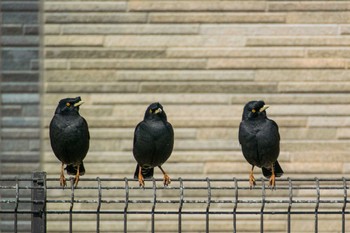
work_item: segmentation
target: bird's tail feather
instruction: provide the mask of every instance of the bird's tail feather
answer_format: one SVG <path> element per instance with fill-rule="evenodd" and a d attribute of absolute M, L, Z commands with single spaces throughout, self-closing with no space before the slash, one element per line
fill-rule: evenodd
<path fill-rule="evenodd" d="M 154 168 L 142 168 L 141 171 L 144 178 L 152 178 L 154 173 Z M 139 166 L 137 163 L 136 169 L 134 174 L 134 178 L 137 179 L 138 177 L 139 170 Z"/>
<path fill-rule="evenodd" d="M 274 169 L 276 178 L 277 177 L 281 177 L 283 174 L 284 173 L 281 167 L 278 162 L 277 160 L 274 164 Z M 262 167 L 262 170 L 263 174 L 266 178 L 270 178 L 272 174 L 272 170 L 270 169 L 269 169 Z"/>
<path fill-rule="evenodd" d="M 67 165 L 65 169 L 67 172 L 67 174 L 72 175 L 76 175 L 77 173 L 77 166 L 76 166 L 72 164 L 68 165 Z M 85 170 L 83 162 L 82 161 L 79 167 L 79 172 L 80 176 L 84 175 L 85 174 Z"/>

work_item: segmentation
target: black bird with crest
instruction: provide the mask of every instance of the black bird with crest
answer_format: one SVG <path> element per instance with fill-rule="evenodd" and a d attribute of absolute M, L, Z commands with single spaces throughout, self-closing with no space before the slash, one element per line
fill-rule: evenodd
<path fill-rule="evenodd" d="M 169 185 L 171 181 L 167 173 L 163 170 L 162 166 L 170 156 L 172 152 L 174 144 L 174 133 L 172 125 L 167 121 L 167 117 L 162 105 L 157 102 L 150 104 L 145 113 L 144 118 L 136 127 L 134 132 L 133 153 L 137 163 L 136 169 L 134 175 L 138 180 L 141 187 L 145 186 L 144 179 L 147 178 L 152 178 L 154 173 L 154 167 L 158 167 L 162 172 L 164 177 L 163 181 L 165 186 Z"/>
<path fill-rule="evenodd" d="M 273 189 L 275 186 L 275 177 L 280 177 L 284 173 L 277 160 L 280 150 L 280 137 L 278 127 L 275 121 L 268 118 L 267 119 L 266 110 L 269 106 L 264 103 L 261 99 L 260 101 L 251 101 L 246 104 L 243 111 L 242 120 L 239 129 L 239 141 L 241 145 L 243 154 L 245 158 L 252 166 L 249 178 L 250 187 L 255 186 L 256 182 L 253 174 L 253 170 L 255 166 L 262 168 L 263 175 L 267 178 L 269 178 L 269 184 Z"/>
<path fill-rule="evenodd" d="M 76 187 L 79 181 L 79 176 L 84 175 L 85 171 L 83 161 L 89 149 L 89 140 L 90 138 L 87 121 L 79 114 L 79 108 L 83 102 L 79 96 L 75 98 L 67 98 L 60 100 L 50 124 L 49 130 L 51 146 L 55 155 L 62 163 L 60 178 L 60 185 L 64 187 L 66 186 L 66 180 L 64 174 L 64 165 L 66 165 L 65 169 L 69 175 L 75 175 L 74 184 Z"/>

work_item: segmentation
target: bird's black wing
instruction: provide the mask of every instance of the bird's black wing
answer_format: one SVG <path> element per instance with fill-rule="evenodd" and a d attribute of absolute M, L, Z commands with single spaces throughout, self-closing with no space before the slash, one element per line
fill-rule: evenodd
<path fill-rule="evenodd" d="M 139 165 L 150 164 L 152 161 L 152 155 L 153 155 L 156 148 L 152 134 L 152 130 L 147 123 L 148 122 L 142 121 L 136 127 L 134 133 L 134 137 L 133 150 L 134 156 Z"/>
<path fill-rule="evenodd" d="M 161 129 L 155 143 L 156 147 L 155 156 L 156 157 L 154 162 L 157 163 L 163 164 L 170 156 L 172 152 L 174 144 L 174 133 L 172 125 L 168 122 L 164 122 L 165 126 L 165 127 Z"/>
<path fill-rule="evenodd" d="M 243 154 L 246 159 L 251 165 L 260 166 L 260 163 L 258 155 L 258 144 L 254 126 L 251 122 L 247 121 L 243 121 L 240 123 L 239 132 L 239 141 L 241 145 Z"/>
<path fill-rule="evenodd" d="M 261 162 L 262 160 L 262 166 L 267 166 L 273 162 L 277 160 L 280 150 L 280 137 L 278 129 L 278 125 L 273 121 L 269 119 L 265 119 L 260 125 L 260 129 L 258 133 L 257 132 L 258 150 L 259 155 Z"/>

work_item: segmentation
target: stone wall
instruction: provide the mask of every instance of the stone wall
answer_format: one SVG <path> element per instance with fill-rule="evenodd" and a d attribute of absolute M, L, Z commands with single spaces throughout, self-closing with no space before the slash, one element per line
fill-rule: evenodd
<path fill-rule="evenodd" d="M 40 150 L 41 146 L 40 137 L 41 133 L 40 118 L 41 114 L 40 99 L 40 91 L 39 68 L 40 41 L 39 30 L 40 27 L 39 0 L 33 0 L 31 1 L 0 1 L 0 19 L 1 23 L 0 36 L 1 63 L 0 68 L 0 118 L 0 174 L 2 178 L 17 176 L 29 176 L 35 170 L 40 170 Z M 0 221 L 0 232 L 14 232 L 13 215 L 1 214 Z M 18 217 L 19 226 L 18 230 L 28 231 L 30 224 L 27 217 L 22 215 Z M 4 190 L 0 190 L 0 195 L 4 198 L 10 198 L 12 195 Z M 28 192 L 22 192 L 23 197 L 28 197 Z M 3 209 L 6 205 L 2 202 L 0 208 Z"/>
<path fill-rule="evenodd" d="M 350 172 L 350 119 L 348 109 L 350 98 L 350 81 L 348 68 L 350 64 L 350 23 L 350 1 L 199 1 L 195 0 L 167 1 L 140 0 L 136 1 L 72 1 L 44 0 L 43 5 L 43 45 L 44 49 L 43 108 L 44 134 L 42 164 L 49 177 L 59 178 L 60 164 L 51 151 L 48 138 L 48 125 L 58 101 L 62 98 L 80 96 L 86 103 L 81 108 L 81 113 L 89 123 L 91 136 L 91 148 L 85 161 L 86 177 L 132 177 L 135 167 L 135 162 L 131 152 L 134 126 L 141 120 L 148 104 L 155 101 L 162 103 L 170 121 L 174 125 L 176 138 L 174 152 L 163 168 L 173 177 L 196 178 L 201 177 L 222 178 L 236 177 L 247 178 L 250 167 L 243 158 L 237 136 L 243 106 L 248 100 L 263 99 L 271 106 L 267 114 L 279 124 L 282 141 L 280 159 L 286 177 L 336 177 L 347 176 Z M 2 140 L 20 140 L 14 144 L 2 143 L 7 152 L 18 155 L 20 150 L 35 162 L 37 158 L 33 153 L 40 147 L 37 139 L 29 141 L 38 123 L 33 107 L 21 108 L 22 104 L 38 106 L 36 59 L 37 33 L 32 26 L 38 23 L 29 12 L 18 17 L 23 21 L 10 23 L 8 36 L 3 36 L 2 44 L 9 43 L 9 47 L 21 46 L 30 48 L 10 51 L 17 56 L 35 58 L 31 64 L 11 62 L 10 69 L 21 67 L 34 70 L 25 79 L 19 74 L 9 80 L 2 96 L 3 108 L 3 124 L 17 124 L 10 129 L 2 128 L 8 136 Z M 35 126 L 20 130 L 21 134 L 14 133 L 12 128 L 19 127 L 18 111 L 29 113 L 24 122 Z M 53 217 L 48 225 L 49 232 L 61 231 L 62 219 Z M 83 223 L 79 229 L 83 232 L 93 229 L 88 218 L 80 217 L 79 222 Z M 325 231 L 334 232 L 333 219 L 326 219 L 321 223 Z M 297 232 L 314 231 L 297 221 L 293 229 Z M 31 162 L 22 166 L 28 172 L 36 168 Z M 272 222 L 285 229 L 285 220 L 279 219 Z M 12 108 L 6 119 L 4 111 L 9 104 L 17 106 Z M 142 229 L 144 223 L 135 221 L 135 229 Z M 114 223 L 106 220 L 104 225 L 113 229 Z M 20 5 L 31 11 L 29 2 Z M 160 179 L 161 173 L 156 170 L 155 177 Z M 2 80 L 4 86 L 6 78 L 4 69 Z M 262 175 L 256 168 L 256 178 Z M 4 12 L 3 23 L 9 13 Z M 24 21 L 30 25 L 20 26 Z M 273 228 L 276 232 L 285 230 Z M 16 92 L 22 95 L 11 96 Z"/>

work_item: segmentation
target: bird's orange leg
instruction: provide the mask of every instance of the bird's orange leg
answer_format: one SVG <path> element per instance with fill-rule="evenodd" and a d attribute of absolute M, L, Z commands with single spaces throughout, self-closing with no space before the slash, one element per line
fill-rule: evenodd
<path fill-rule="evenodd" d="M 66 180 L 64 174 L 64 163 L 62 163 L 61 167 L 60 182 L 60 186 L 63 186 L 63 189 L 66 185 Z"/>
<path fill-rule="evenodd" d="M 74 186 L 77 187 L 79 180 L 80 175 L 79 168 L 80 170 L 80 165 L 78 165 L 77 168 L 77 172 L 75 176 L 74 182 Z"/>
<path fill-rule="evenodd" d="M 171 182 L 171 180 L 169 176 L 167 174 L 162 168 L 161 166 L 158 166 L 159 168 L 162 172 L 164 176 L 163 180 L 164 186 L 168 186 Z"/>
<path fill-rule="evenodd" d="M 275 175 L 274 168 L 274 164 L 272 164 L 271 171 L 272 169 L 272 174 L 269 180 L 269 184 L 273 190 L 274 187 L 275 189 Z"/>
<path fill-rule="evenodd" d="M 256 184 L 255 179 L 253 173 L 254 166 L 253 164 L 250 172 L 249 179 L 250 188 L 254 187 Z"/>
<path fill-rule="evenodd" d="M 139 186 L 143 188 L 144 188 L 145 184 L 143 175 L 142 174 L 142 168 L 143 167 L 139 166 L 139 171 L 138 176 Z"/>

